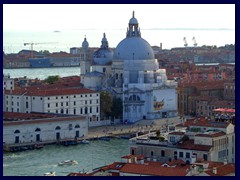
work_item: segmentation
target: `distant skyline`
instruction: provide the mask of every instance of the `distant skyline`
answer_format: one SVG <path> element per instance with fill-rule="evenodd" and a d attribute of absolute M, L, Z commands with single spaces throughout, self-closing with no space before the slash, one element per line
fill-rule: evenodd
<path fill-rule="evenodd" d="M 123 29 L 130 18 L 133 10 L 135 12 L 135 16 L 139 21 L 140 29 L 165 29 L 169 28 L 172 29 L 177 28 L 202 29 L 228 29 L 235 30 L 235 4 L 3 4 L 3 31 L 54 31 L 56 30 L 63 31 L 85 29 L 101 29 L 105 30 L 112 29 Z"/>

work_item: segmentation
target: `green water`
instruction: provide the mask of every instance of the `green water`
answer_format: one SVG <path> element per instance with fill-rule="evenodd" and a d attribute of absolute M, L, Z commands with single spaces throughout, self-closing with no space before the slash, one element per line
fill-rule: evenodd
<path fill-rule="evenodd" d="M 95 168 L 101 166 L 111 163 L 115 161 L 121 161 L 121 156 L 129 154 L 129 149 L 128 140 L 124 139 L 112 139 L 109 141 L 103 141 L 101 140 L 91 141 L 90 144 L 81 144 L 74 146 L 68 146 L 68 147 L 57 145 L 50 145 L 46 146 L 42 149 L 38 150 L 33 150 L 25 151 L 14 153 L 3 153 L 3 176 L 42 176 L 45 172 L 55 171 L 57 176 L 66 176 L 68 173 L 73 172 L 86 171 L 90 171 Z M 64 166 L 59 166 L 57 165 L 59 162 L 70 159 L 78 161 L 78 165 Z"/>

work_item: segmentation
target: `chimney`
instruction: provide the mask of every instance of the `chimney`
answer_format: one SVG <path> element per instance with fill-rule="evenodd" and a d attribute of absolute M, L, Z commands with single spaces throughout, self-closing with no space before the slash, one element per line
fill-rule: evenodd
<path fill-rule="evenodd" d="M 213 167 L 213 172 L 212 170 L 213 174 L 217 174 L 217 168 L 215 167 Z"/>
<path fill-rule="evenodd" d="M 228 163 L 226 158 L 225 160 L 224 158 L 224 165 L 226 165 Z"/>

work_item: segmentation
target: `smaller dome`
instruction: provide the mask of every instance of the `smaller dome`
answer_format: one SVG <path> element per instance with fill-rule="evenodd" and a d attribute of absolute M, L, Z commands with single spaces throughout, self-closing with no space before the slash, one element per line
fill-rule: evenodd
<path fill-rule="evenodd" d="M 85 36 L 83 43 L 82 41 L 82 46 L 85 50 L 86 49 L 89 47 L 89 42 L 88 44 L 87 40 Z"/>
<path fill-rule="evenodd" d="M 133 17 L 129 20 L 129 24 L 135 25 L 139 23 L 138 22 L 136 18 L 134 16 L 134 10 L 133 12 Z"/>

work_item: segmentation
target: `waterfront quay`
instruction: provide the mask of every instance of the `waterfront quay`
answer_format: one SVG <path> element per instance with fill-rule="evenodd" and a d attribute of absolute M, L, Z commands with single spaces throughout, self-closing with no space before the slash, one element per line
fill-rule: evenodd
<path fill-rule="evenodd" d="M 81 143 L 83 139 L 86 140 L 97 140 L 103 138 L 123 138 L 128 139 L 135 136 L 157 131 L 158 130 L 162 130 L 166 131 L 167 126 L 171 125 L 175 125 L 181 123 L 182 121 L 183 120 L 178 117 L 174 117 L 176 118 L 169 118 L 150 120 L 142 120 L 137 122 L 133 124 L 117 124 L 109 125 L 94 127 L 89 127 L 88 130 L 88 135 L 85 136 L 80 138 L 75 139 L 75 138 L 64 139 L 56 141 L 45 141 L 36 143 L 20 143 L 9 145 L 3 145 L 4 151 L 17 151 L 33 149 L 37 149 L 41 148 L 45 145 L 57 144 L 62 145 L 73 145 Z"/>
<path fill-rule="evenodd" d="M 178 117 L 175 117 L 171 118 L 167 118 L 151 120 L 141 120 L 132 124 L 116 124 L 104 126 L 96 127 L 90 127 L 88 133 L 88 139 L 100 138 L 101 137 L 107 136 L 111 137 L 118 136 L 127 137 L 131 135 L 135 135 L 137 132 L 140 133 L 144 133 L 160 130 L 166 130 L 166 127 L 170 125 L 174 126 L 175 125 L 180 123 L 183 122 L 183 119 Z"/>

